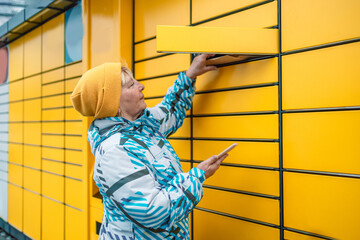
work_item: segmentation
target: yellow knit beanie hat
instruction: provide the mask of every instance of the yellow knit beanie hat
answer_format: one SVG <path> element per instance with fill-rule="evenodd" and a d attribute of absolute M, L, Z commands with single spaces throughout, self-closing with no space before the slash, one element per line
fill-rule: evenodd
<path fill-rule="evenodd" d="M 120 103 L 121 87 L 121 63 L 105 63 L 101 65 L 91 69 L 84 73 L 77 84 L 71 96 L 72 103 L 75 109 L 84 116 L 93 116 L 97 118 L 113 117 L 117 115 Z"/>

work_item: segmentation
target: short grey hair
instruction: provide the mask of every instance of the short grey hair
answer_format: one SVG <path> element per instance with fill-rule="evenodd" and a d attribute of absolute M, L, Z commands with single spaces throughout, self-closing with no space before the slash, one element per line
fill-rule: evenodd
<path fill-rule="evenodd" d="M 134 76 L 133 75 L 131 71 L 128 67 L 124 66 L 122 66 L 121 69 L 121 85 L 124 86 L 127 82 L 126 74 L 127 75 L 130 77 Z"/>

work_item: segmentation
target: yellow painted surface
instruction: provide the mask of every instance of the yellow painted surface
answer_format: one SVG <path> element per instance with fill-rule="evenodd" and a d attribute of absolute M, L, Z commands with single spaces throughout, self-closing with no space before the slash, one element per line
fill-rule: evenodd
<path fill-rule="evenodd" d="M 289 231 L 284 231 L 284 238 L 290 240 L 319 240 L 319 238 L 310 236 L 309 235 L 305 235 Z"/>
<path fill-rule="evenodd" d="M 10 224 L 21 231 L 22 231 L 23 227 L 23 206 L 22 208 L 23 200 L 23 189 L 19 187 L 15 186 L 11 184 L 8 184 L 8 220 L 9 224 Z"/>
<path fill-rule="evenodd" d="M 96 240 L 100 237 L 96 234 L 96 221 L 100 223 L 102 222 L 103 212 L 102 206 L 100 204 L 99 208 L 94 207 L 90 207 L 90 230 L 89 228 L 90 234 L 90 239 L 92 240 Z"/>
<path fill-rule="evenodd" d="M 49 85 L 44 85 L 42 88 L 42 95 L 45 96 L 57 94 L 62 93 L 64 92 L 64 88 L 65 86 L 64 82 L 56 82 L 58 83 L 47 84 Z"/>
<path fill-rule="evenodd" d="M 198 210 L 194 210 L 194 238 L 199 239 L 223 239 L 246 240 L 257 240 L 261 239 L 274 240 L 278 240 L 280 236 L 278 229 L 265 226 L 248 222 L 235 219 Z M 204 223 L 207 223 L 205 228 Z"/>
<path fill-rule="evenodd" d="M 43 122 L 42 125 L 42 132 L 45 133 L 56 133 L 63 134 L 65 129 L 65 124 L 62 122 Z"/>
<path fill-rule="evenodd" d="M 306 231 L 313 232 L 323 235 L 332 237 L 336 239 L 356 239 L 360 238 L 360 231 L 357 220 L 360 213 L 360 208 L 358 201 L 360 194 L 360 179 L 324 176 L 308 174 L 284 173 L 284 208 L 285 226 Z"/>
<path fill-rule="evenodd" d="M 65 122 L 57 122 L 65 119 L 65 109 L 61 108 L 65 105 L 65 96 L 45 97 L 54 94 L 62 94 L 66 91 L 65 87 L 71 88 L 68 92 L 72 91 L 77 79 L 68 84 L 64 81 L 65 75 L 68 79 L 82 74 L 82 63 L 78 63 L 64 67 L 64 13 L 28 33 L 23 37 L 11 43 L 9 50 L 9 74 L 11 82 L 9 86 L 9 99 L 14 102 L 9 104 L 9 140 L 14 143 L 9 143 L 9 162 L 18 164 L 9 164 L 9 182 L 24 187 L 25 191 L 9 183 L 9 223 L 33 239 L 86 239 L 86 221 L 88 212 L 84 203 L 85 186 L 69 187 L 66 192 L 77 201 L 81 201 L 81 205 L 74 204 L 78 207 L 84 209 L 83 212 L 76 210 L 79 214 L 64 209 L 65 194 L 64 164 L 56 161 L 65 161 L 65 153 L 63 149 L 50 148 L 45 146 L 65 147 L 64 136 L 41 135 L 47 133 L 63 134 L 65 130 Z M 81 172 L 72 170 L 65 172 L 70 175 L 83 177 Z M 74 162 L 83 162 L 83 156 L 75 155 Z M 76 129 L 82 125 L 81 121 L 72 126 Z M 41 193 L 44 197 L 37 195 L 33 192 Z M 51 172 L 56 174 L 41 172 L 41 170 Z M 42 108 L 58 108 L 48 110 Z M 67 214 L 67 220 L 63 217 Z M 47 198 L 54 198 L 54 201 Z"/>
<path fill-rule="evenodd" d="M 49 120 L 64 120 L 65 110 L 66 109 L 47 109 L 42 111 L 42 120 L 48 121 Z M 56 103 L 51 103 L 54 104 L 58 104 Z M 59 108 L 61 105 L 60 103 L 60 105 Z"/>
<path fill-rule="evenodd" d="M 72 240 L 85 239 L 84 236 L 84 227 L 85 223 L 83 221 L 83 213 L 80 211 L 66 206 L 65 209 L 65 239 Z"/>
<path fill-rule="evenodd" d="M 95 182 L 91 182 L 90 187 L 89 185 L 90 195 L 90 201 L 89 201 L 91 209 L 93 207 L 97 209 L 99 209 L 103 211 L 103 206 L 101 198 L 98 198 L 93 195 L 97 194 L 99 192 L 98 188 L 96 186 Z"/>
<path fill-rule="evenodd" d="M 278 114 L 270 114 L 268 115 L 253 115 L 235 116 L 217 117 L 203 118 L 201 117 L 193 119 L 194 128 L 193 129 L 193 136 L 196 137 L 224 138 L 248 138 L 271 139 L 278 139 Z"/>
<path fill-rule="evenodd" d="M 81 130 L 82 122 L 65 122 L 65 133 L 68 134 L 82 134 L 82 128 Z"/>
<path fill-rule="evenodd" d="M 82 120 L 82 115 L 76 111 L 73 107 L 69 108 L 65 108 L 65 119 L 68 120 Z"/>
<path fill-rule="evenodd" d="M 72 91 L 73 90 L 69 91 L 65 94 L 64 95 L 65 102 L 64 104 L 65 106 L 73 108 L 71 100 L 71 95 Z"/>
<path fill-rule="evenodd" d="M 164 96 L 166 93 L 169 87 L 171 87 L 174 83 L 177 77 L 177 75 L 173 75 L 175 76 L 170 76 L 152 79 L 141 81 L 141 84 L 143 84 L 145 88 L 144 87 L 143 93 L 145 97 Z"/>
<path fill-rule="evenodd" d="M 177 0 L 168 1 L 166 0 L 155 0 L 151 1 L 143 0 L 135 0 L 135 42 L 146 39 L 152 37 L 156 36 L 156 25 L 186 25 L 190 24 L 190 6 L 189 1 Z"/>
<path fill-rule="evenodd" d="M 84 51 L 89 51 L 88 60 L 91 67 L 97 66 L 105 62 L 117 62 L 121 60 L 119 55 L 120 51 L 119 45 L 120 41 L 120 25 L 119 21 L 121 17 L 119 12 L 120 6 L 120 1 L 111 0 L 105 1 L 92 1 L 94 0 L 88 2 L 89 6 L 89 16 L 91 19 L 91 24 L 89 24 L 88 41 L 89 47 Z"/>
<path fill-rule="evenodd" d="M 309 0 L 301 1 L 297 1 L 286 1 L 282 2 L 282 50 L 285 51 L 307 47 L 359 37 L 360 35 L 360 30 L 359 26 L 360 18 L 359 12 L 360 6 L 360 2 L 357 0 L 347 0 L 345 5 L 342 0 L 325 0 L 313 1 Z"/>
<path fill-rule="evenodd" d="M 204 184 L 208 185 L 221 187 L 240 190 L 259 193 L 267 194 L 277 196 L 279 195 L 279 177 L 277 171 L 262 170 L 246 168 L 242 168 L 225 166 L 221 166 L 217 172 L 211 178 L 207 179 Z M 195 163 L 194 166 L 198 166 Z"/>
<path fill-rule="evenodd" d="M 284 167 L 315 170 L 322 171 L 338 172 L 360 174 L 360 163 L 359 165 L 360 153 L 359 148 L 360 142 L 359 138 L 360 130 L 360 111 L 340 111 L 338 112 L 302 113 L 294 114 L 286 114 L 283 116 L 284 126 Z"/>
<path fill-rule="evenodd" d="M 278 7 L 277 5 L 277 1 L 274 1 L 260 6 L 236 13 L 217 19 L 198 25 L 200 26 L 223 27 L 235 27 L 256 28 L 262 28 L 269 27 L 277 25 L 277 11 Z M 222 5 L 222 2 L 217 2 L 221 5 Z M 209 8 L 203 8 L 206 10 Z"/>
<path fill-rule="evenodd" d="M 8 157 L 9 162 L 17 163 L 18 164 L 22 164 L 23 162 L 23 145 L 21 144 L 17 144 L 9 143 L 9 159 Z"/>
<path fill-rule="evenodd" d="M 140 62 L 135 65 L 135 78 L 138 79 L 153 77 L 166 74 L 175 73 L 182 71 L 184 71 L 189 67 L 190 63 L 190 56 L 186 54 L 176 54 L 172 55 L 155 59 L 144 62 Z"/>
<path fill-rule="evenodd" d="M 54 70 L 48 71 L 42 74 L 42 83 L 45 84 L 57 81 L 64 79 L 64 70 L 63 68 L 59 68 Z"/>
<path fill-rule="evenodd" d="M 147 108 L 149 108 L 154 107 L 162 101 L 162 98 L 156 98 L 154 99 L 145 99 L 144 101 L 145 103 Z"/>
<path fill-rule="evenodd" d="M 58 95 L 60 96 L 55 96 L 43 98 L 42 104 L 42 108 L 48 108 L 64 106 L 64 95 Z"/>
<path fill-rule="evenodd" d="M 180 162 L 180 163 L 182 167 L 183 172 L 185 172 L 185 173 L 190 171 L 191 167 L 191 164 L 188 162 Z"/>
<path fill-rule="evenodd" d="M 175 151 L 180 159 L 183 159 L 190 160 L 190 141 L 188 140 L 184 140 L 170 139 L 168 140 Z"/>
<path fill-rule="evenodd" d="M 22 78 L 23 78 L 23 61 L 24 57 L 23 48 L 23 37 L 22 37 L 18 39 L 9 44 L 9 82 Z"/>
<path fill-rule="evenodd" d="M 65 175 L 73 178 L 82 179 L 83 177 L 83 170 L 82 166 L 75 165 L 66 163 L 65 166 Z"/>
<path fill-rule="evenodd" d="M 41 145 L 41 124 L 40 122 L 36 122 L 34 123 L 24 123 L 23 126 L 24 138 L 23 142 L 29 144 Z M 25 154 L 24 156 L 28 157 L 29 156 Z"/>
<path fill-rule="evenodd" d="M 236 1 L 229 0 L 225 0 L 220 2 L 215 0 L 193 0 L 192 3 L 193 18 L 193 22 L 197 22 L 209 18 L 213 17 L 239 9 L 261 2 L 261 0 L 244 0 L 240 2 Z"/>
<path fill-rule="evenodd" d="M 262 198 L 248 195 L 241 194 L 206 188 L 203 188 L 203 198 L 196 207 L 204 208 L 216 211 L 230 214 L 238 216 L 257 220 L 274 224 L 279 224 L 279 216 L 278 212 L 279 204 L 278 200 Z"/>
<path fill-rule="evenodd" d="M 63 13 L 42 25 L 42 33 L 43 31 L 42 40 L 42 71 L 44 71 L 59 67 L 64 65 L 64 13 Z"/>
<path fill-rule="evenodd" d="M 360 106 L 360 99 L 359 95 L 360 91 L 360 62 L 359 58 L 360 50 L 360 42 L 344 45 L 285 56 L 283 58 L 283 102 L 284 109 L 314 108 L 327 107 L 333 107 L 356 106 Z"/>
<path fill-rule="evenodd" d="M 65 203 L 77 208 L 82 209 L 83 209 L 83 183 L 80 181 L 67 178 L 65 178 Z"/>
<path fill-rule="evenodd" d="M 41 76 L 40 74 L 35 76 L 27 78 L 24 79 L 24 99 L 31 98 L 41 97 Z"/>
<path fill-rule="evenodd" d="M 43 159 L 42 162 L 42 170 L 52 173 L 58 174 L 59 175 L 63 175 L 65 170 L 65 164 L 61 162 L 59 162 L 48 160 Z M 52 159 L 55 160 L 57 159 Z"/>
<path fill-rule="evenodd" d="M 60 203 L 54 201 L 44 197 L 42 199 L 42 239 L 51 240 L 60 240 L 64 239 L 64 233 L 65 235 L 64 228 L 64 205 Z"/>
<path fill-rule="evenodd" d="M 15 184 L 19 186 L 23 186 L 23 167 L 18 165 L 13 164 L 10 162 L 8 166 L 8 172 L 9 170 L 8 177 L 8 181 L 11 183 Z"/>
<path fill-rule="evenodd" d="M 73 77 L 82 75 L 83 71 L 83 63 L 81 62 L 73 64 L 70 65 L 65 67 L 65 78 L 71 78 Z"/>
<path fill-rule="evenodd" d="M 170 136 L 172 137 L 190 137 L 191 129 L 191 122 L 190 118 L 185 118 L 182 125 L 175 133 Z"/>
<path fill-rule="evenodd" d="M 19 80 L 21 81 L 11 82 L 9 85 L 9 102 L 14 101 L 22 100 L 23 98 L 23 80 Z"/>
<path fill-rule="evenodd" d="M 228 27 L 202 27 L 198 26 L 192 27 L 170 26 L 157 26 L 157 51 L 164 52 L 191 53 L 217 53 L 240 54 L 249 55 L 253 54 L 257 55 L 276 54 L 278 50 L 277 40 L 278 36 L 278 29 L 259 29 Z"/>
<path fill-rule="evenodd" d="M 41 119 L 41 99 L 39 98 L 40 99 L 30 100 L 24 101 L 24 121 L 40 121 Z"/>
<path fill-rule="evenodd" d="M 76 151 L 72 151 L 66 150 L 65 153 L 65 158 L 67 162 L 78 164 L 84 164 L 83 152 Z"/>
<path fill-rule="evenodd" d="M 22 143 L 23 141 L 24 136 L 23 129 L 23 123 L 9 123 L 8 128 L 9 126 L 9 139 L 8 137 L 9 142 Z"/>
<path fill-rule="evenodd" d="M 72 92 L 80 78 L 73 78 L 75 79 L 66 80 L 65 83 L 65 92 Z"/>
<path fill-rule="evenodd" d="M 196 87 L 197 91 L 217 89 L 251 85 L 269 83 L 278 82 L 278 63 L 277 58 L 268 59 L 230 66 L 220 68 L 216 71 L 209 72 L 197 78 Z"/>
<path fill-rule="evenodd" d="M 224 161 L 224 163 L 244 164 L 253 165 L 267 166 L 274 167 L 278 167 L 278 163 L 279 149 L 278 143 L 270 142 L 236 142 L 238 145 L 230 152 L 228 157 Z M 205 160 L 213 155 L 217 155 L 233 143 L 228 141 L 198 141 L 194 140 L 193 143 L 193 154 L 195 160 Z"/>
<path fill-rule="evenodd" d="M 42 139 L 43 145 L 47 146 L 58 147 L 63 148 L 65 144 L 64 143 L 64 136 L 50 135 L 42 135 Z"/>
<path fill-rule="evenodd" d="M 42 156 L 43 158 L 47 158 L 53 160 L 55 160 L 63 162 L 64 160 L 64 150 L 60 149 L 52 148 L 43 147 L 42 150 Z"/>
<path fill-rule="evenodd" d="M 81 141 L 82 141 L 81 137 L 77 136 L 65 136 L 65 147 L 67 148 L 80 149 L 81 147 Z"/>
<path fill-rule="evenodd" d="M 136 44 L 135 47 L 135 61 L 142 60 L 146 58 L 157 56 L 162 54 L 163 53 L 158 53 L 156 47 L 156 39 L 153 39 L 148 41 Z"/>
<path fill-rule="evenodd" d="M 132 51 L 133 47 L 133 37 L 132 39 L 133 33 L 133 15 L 134 9 L 132 0 L 122 0 L 120 3 L 120 42 L 119 46 L 120 50 L 120 56 L 122 60 L 124 60 L 130 64 L 133 60 L 133 55 Z"/>
<path fill-rule="evenodd" d="M 41 72 L 41 49 L 42 45 L 41 27 L 40 27 L 33 30 L 24 36 L 24 77 L 39 73 Z"/>
<path fill-rule="evenodd" d="M 21 101 L 19 102 L 9 103 L 9 121 L 23 121 L 23 101 Z"/>
<path fill-rule="evenodd" d="M 26 158 L 24 158 L 23 164 L 26 166 L 39 169 L 41 168 L 41 147 L 39 146 L 34 146 L 24 145 L 23 150 L 24 148 L 24 156 L 26 156 Z"/>
<path fill-rule="evenodd" d="M 36 170 L 25 167 L 23 169 L 23 173 L 24 185 L 23 183 L 24 188 L 28 189 L 37 193 L 40 193 L 41 191 L 41 174 L 40 170 Z"/>
<path fill-rule="evenodd" d="M 278 107 L 278 90 L 277 86 L 272 86 L 270 87 L 257 88 L 249 89 L 245 89 L 222 92 L 213 93 L 201 94 L 196 95 L 193 101 L 193 113 L 196 114 L 228 113 L 233 112 L 242 112 L 265 111 L 276 111 Z"/>
<path fill-rule="evenodd" d="M 42 172 L 42 194 L 46 196 L 61 202 L 65 201 L 64 200 L 64 177 L 44 172 Z"/>
<path fill-rule="evenodd" d="M 33 193 L 26 190 L 23 191 L 24 197 L 24 213 L 23 218 L 24 224 L 23 222 L 24 227 L 23 229 L 25 234 L 30 237 L 34 239 L 41 239 L 41 196 Z"/>

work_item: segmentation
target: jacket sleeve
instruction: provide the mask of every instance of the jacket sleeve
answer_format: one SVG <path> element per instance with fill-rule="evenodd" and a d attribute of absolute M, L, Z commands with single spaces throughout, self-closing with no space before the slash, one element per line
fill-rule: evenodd
<path fill-rule="evenodd" d="M 186 76 L 185 72 L 180 72 L 177 79 L 173 85 L 168 90 L 161 103 L 160 103 L 154 107 L 149 109 L 153 117 L 160 121 L 160 132 L 166 137 L 176 132 L 177 129 L 182 126 L 184 118 L 186 117 L 186 110 L 189 110 L 191 107 L 192 99 L 195 94 L 195 80 L 191 79 Z"/>
<path fill-rule="evenodd" d="M 100 184 L 101 192 L 105 192 L 107 196 L 114 202 L 118 209 L 122 207 L 122 212 L 129 216 L 139 223 L 148 228 L 165 230 L 169 232 L 175 223 L 181 220 L 187 216 L 202 198 L 202 184 L 205 180 L 204 171 L 197 168 L 193 168 L 187 173 L 178 173 L 165 186 L 158 183 L 156 177 L 143 161 L 136 157 L 136 153 L 129 154 L 122 145 L 116 145 L 107 150 L 96 167 L 94 176 Z"/>

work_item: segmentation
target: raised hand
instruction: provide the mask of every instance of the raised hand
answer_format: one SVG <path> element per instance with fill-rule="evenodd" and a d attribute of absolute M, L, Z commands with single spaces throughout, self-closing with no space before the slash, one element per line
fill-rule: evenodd
<path fill-rule="evenodd" d="M 194 79 L 198 76 L 209 71 L 215 70 L 218 69 L 214 66 L 207 66 L 206 63 L 206 59 L 209 57 L 213 56 L 215 54 L 201 54 L 193 59 L 192 63 L 188 70 L 185 73 L 189 78 Z"/>
<path fill-rule="evenodd" d="M 205 175 L 206 179 L 210 177 L 217 171 L 220 166 L 221 162 L 229 155 L 227 154 L 226 154 L 219 158 L 215 155 L 214 155 L 200 163 L 197 167 L 198 168 L 204 171 L 205 171 Z"/>

